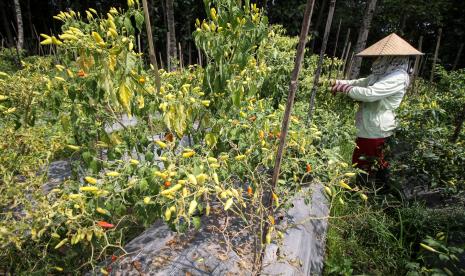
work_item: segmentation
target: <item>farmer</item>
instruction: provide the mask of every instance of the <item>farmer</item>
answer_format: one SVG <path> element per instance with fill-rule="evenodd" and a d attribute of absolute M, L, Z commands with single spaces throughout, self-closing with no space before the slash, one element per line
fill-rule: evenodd
<path fill-rule="evenodd" d="M 380 184 L 386 189 L 389 171 L 389 164 L 385 159 L 385 151 L 386 141 L 393 133 L 397 125 L 395 117 L 395 111 L 400 105 L 409 84 L 409 76 L 408 72 L 409 62 L 409 56 L 423 55 L 401 38 L 393 33 L 356 55 L 366 57 L 376 57 L 371 68 L 371 73 L 368 77 L 354 80 L 330 80 L 331 90 L 334 94 L 338 93 L 346 95 L 356 101 L 360 102 L 356 117 L 357 136 L 356 143 L 352 158 L 352 163 L 369 174 L 365 177 L 357 179 L 367 184 L 368 178 L 375 178 L 376 184 Z"/>

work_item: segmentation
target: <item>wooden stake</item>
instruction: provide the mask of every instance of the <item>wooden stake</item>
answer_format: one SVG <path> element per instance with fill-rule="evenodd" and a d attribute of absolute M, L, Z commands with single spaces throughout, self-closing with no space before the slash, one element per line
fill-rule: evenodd
<path fill-rule="evenodd" d="M 179 60 L 181 71 L 183 68 L 183 60 L 182 49 L 181 44 L 182 43 L 178 42 L 179 56 Z"/>
<path fill-rule="evenodd" d="M 347 70 L 345 74 L 345 79 L 348 79 L 350 76 L 350 72 L 351 72 L 354 60 L 354 56 L 355 52 L 353 51 L 351 51 L 351 57 L 349 63 L 349 67 L 348 65 Z"/>
<path fill-rule="evenodd" d="M 412 91 L 415 92 L 415 83 L 418 76 L 420 59 L 421 59 L 421 56 L 416 56 L 413 70 L 412 87 Z M 418 44 L 418 49 L 421 53 L 422 49 L 423 36 L 420 36 Z"/>
<path fill-rule="evenodd" d="M 189 53 L 188 56 L 188 60 L 189 64 L 187 65 L 192 65 L 192 44 L 189 40 L 188 45 L 188 49 Z"/>
<path fill-rule="evenodd" d="M 202 66 L 202 56 L 201 51 L 198 47 L 198 63 L 200 66 L 201 68 Z"/>
<path fill-rule="evenodd" d="M 432 82 L 434 77 L 434 73 L 439 50 L 441 37 L 442 33 L 442 28 L 439 28 L 437 39 L 437 42 L 432 65 L 430 77 L 430 82 Z"/>
<path fill-rule="evenodd" d="M 452 70 L 453 71 L 455 70 L 460 60 L 461 54 L 463 50 L 464 44 L 465 43 L 461 43 L 459 47 L 459 50 L 458 50 L 456 58 L 453 65 Z"/>
<path fill-rule="evenodd" d="M 147 0 L 142 0 L 145 19 L 147 35 L 147 39 L 149 44 L 149 56 L 152 66 L 154 67 L 155 79 L 157 89 L 158 93 L 161 87 L 161 81 L 160 76 L 158 71 L 158 67 L 156 59 L 154 43 L 153 42 L 153 38 L 150 20 L 149 12 L 147 2 Z"/>
<path fill-rule="evenodd" d="M 337 49 L 339 38 L 340 32 L 342 21 L 342 19 L 340 19 L 338 26 L 338 27 L 336 35 L 336 39 L 334 48 L 332 56 L 333 58 L 336 57 Z"/>
<path fill-rule="evenodd" d="M 314 104 L 320 76 L 321 74 L 323 62 L 330 31 L 335 8 L 336 0 L 331 0 L 329 8 L 329 11 L 326 23 L 322 46 L 321 46 L 319 58 L 318 63 L 316 70 L 314 74 L 313 86 L 312 88 L 310 101 L 308 113 L 308 120 L 309 124 L 311 123 L 313 114 Z"/>
<path fill-rule="evenodd" d="M 299 42 L 297 50 L 294 68 L 291 77 L 291 81 L 289 87 L 289 91 L 285 110 L 281 128 L 281 132 L 278 150 L 276 155 L 274 168 L 271 185 L 271 191 L 273 194 L 279 177 L 279 176 L 284 149 L 289 125 L 289 121 L 294 101 L 295 95 L 298 85 L 298 78 L 301 70 L 307 38 L 310 27 L 310 23 L 313 11 L 314 5 L 315 0 L 307 0 L 303 21 L 301 29 Z M 273 197 L 270 197 L 270 201 L 271 201 Z"/>
<path fill-rule="evenodd" d="M 338 27 L 336 35 L 336 40 L 333 52 L 330 66 L 328 79 L 331 79 L 334 62 L 335 57 L 336 59 L 336 55 L 338 43 L 340 31 L 342 20 L 340 19 L 338 26 Z"/>
<path fill-rule="evenodd" d="M 166 41 L 166 48 L 167 64 L 167 70 L 170 71 L 171 71 L 171 63 L 170 48 L 171 44 L 170 46 L 170 32 L 167 32 Z"/>
<path fill-rule="evenodd" d="M 343 66 L 341 72 L 342 77 L 345 77 L 345 73 L 347 65 L 348 59 L 349 54 L 351 49 L 351 42 L 349 41 L 348 45 L 346 50 L 345 57 L 342 58 L 344 59 Z M 339 79 L 339 76 L 338 77 Z"/>
<path fill-rule="evenodd" d="M 159 56 L 160 64 L 160 68 L 164 68 L 164 65 L 161 52 L 158 52 Z"/>
<path fill-rule="evenodd" d="M 344 61 L 346 53 L 348 46 L 350 34 L 351 30 L 350 29 L 350 27 L 347 32 L 346 38 L 344 44 L 343 51 L 341 55 L 341 59 Z M 338 78 L 340 77 L 341 65 L 339 65 L 337 69 L 337 73 L 336 78 Z"/>

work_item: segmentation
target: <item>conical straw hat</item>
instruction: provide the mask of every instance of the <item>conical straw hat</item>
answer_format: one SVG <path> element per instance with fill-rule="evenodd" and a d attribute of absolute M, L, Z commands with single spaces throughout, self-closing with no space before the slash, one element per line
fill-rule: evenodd
<path fill-rule="evenodd" d="M 356 55 L 359 56 L 399 56 L 420 55 L 424 54 L 416 49 L 403 39 L 394 33 L 392 33 Z"/>

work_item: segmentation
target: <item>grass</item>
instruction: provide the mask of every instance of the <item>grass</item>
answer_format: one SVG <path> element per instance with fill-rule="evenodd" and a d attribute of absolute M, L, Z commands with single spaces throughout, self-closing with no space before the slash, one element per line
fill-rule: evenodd
<path fill-rule="evenodd" d="M 465 240 L 465 219 L 463 206 L 449 207 L 442 209 L 427 209 L 423 204 L 416 202 L 409 206 L 395 208 L 386 206 L 374 200 L 365 205 L 358 200 L 346 200 L 344 205 L 338 204 L 332 207 L 332 214 L 333 218 L 330 222 L 330 227 L 328 232 L 325 271 L 325 275 L 347 275 L 358 274 L 381 275 L 404 275 L 410 271 L 409 264 L 419 262 L 422 268 L 429 266 L 420 259 L 422 252 L 418 244 L 428 236 L 434 237 L 440 232 L 447 233 L 450 239 L 463 244 Z"/>

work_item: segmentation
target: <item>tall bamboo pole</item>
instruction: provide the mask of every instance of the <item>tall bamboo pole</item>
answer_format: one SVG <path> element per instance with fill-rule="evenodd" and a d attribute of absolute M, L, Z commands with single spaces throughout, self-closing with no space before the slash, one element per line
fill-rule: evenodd
<path fill-rule="evenodd" d="M 171 71 L 171 67 L 172 57 L 170 54 L 171 45 L 170 36 L 170 32 L 167 32 L 166 41 L 166 47 L 167 65 L 167 70 L 170 71 Z"/>
<path fill-rule="evenodd" d="M 351 73 L 354 61 L 354 57 L 355 53 L 354 51 L 351 51 L 351 57 L 349 63 L 349 67 L 348 65 L 346 73 L 345 75 L 345 79 L 349 79 L 350 77 L 350 73 Z"/>
<path fill-rule="evenodd" d="M 348 47 L 349 39 L 351 30 L 349 27 L 348 29 L 344 44 L 343 51 L 341 55 L 341 59 L 344 61 L 346 53 Z M 339 78 L 340 74 L 341 65 L 339 65 L 337 71 L 336 79 L 337 78 Z"/>
<path fill-rule="evenodd" d="M 318 88 L 318 84 L 322 69 L 323 62 L 330 31 L 336 3 L 336 0 L 331 0 L 329 8 L 329 11 L 326 23 L 325 31 L 321 48 L 317 67 L 314 76 L 313 85 L 311 93 L 309 108 L 308 113 L 308 122 L 311 123 L 313 114 L 314 104 L 316 93 Z"/>
<path fill-rule="evenodd" d="M 287 102 L 282 123 L 281 130 L 280 140 L 278 150 L 276 155 L 274 168 L 271 185 L 271 191 L 274 192 L 276 184 L 278 180 L 280 171 L 283 154 L 289 125 L 289 120 L 293 105 L 296 91 L 298 86 L 298 78 L 301 70 L 304 54 L 305 47 L 307 40 L 308 33 L 310 28 L 310 23 L 313 11 L 314 5 L 315 0 L 307 0 L 300 36 L 299 42 L 296 54 L 295 65 L 291 77 L 291 81 L 289 86 L 289 90 Z M 270 196 L 270 201 L 272 198 Z"/>
<path fill-rule="evenodd" d="M 159 56 L 160 63 L 160 67 L 161 69 L 165 68 L 164 65 L 162 56 L 161 52 L 158 52 Z"/>
<path fill-rule="evenodd" d="M 456 59 L 454 61 L 453 68 L 452 66 L 452 71 L 455 70 L 460 60 L 461 54 L 463 50 L 464 44 L 465 43 L 461 43 L 459 47 L 459 49 L 457 53 Z"/>
<path fill-rule="evenodd" d="M 179 41 L 178 46 L 179 56 L 179 60 L 181 71 L 183 68 L 183 56 L 181 44 Z"/>
<path fill-rule="evenodd" d="M 340 31 L 342 20 L 340 19 L 338 26 L 338 27 L 336 35 L 336 39 L 334 48 L 331 61 L 329 73 L 328 79 L 331 79 L 334 62 L 335 57 L 336 59 L 336 55 L 338 43 Z"/>
<path fill-rule="evenodd" d="M 342 71 L 341 70 L 342 77 L 345 77 L 345 73 L 348 61 L 348 57 L 351 49 L 351 42 L 349 41 L 346 51 L 343 64 Z"/>
<path fill-rule="evenodd" d="M 151 63 L 154 68 L 156 86 L 158 92 L 160 89 L 161 85 L 160 74 L 159 76 L 157 61 L 156 62 L 155 48 L 153 42 L 152 28 L 151 27 L 149 12 L 147 2 L 147 0 L 142 0 L 146 25 L 147 37 L 149 44 L 149 55 Z"/>
<path fill-rule="evenodd" d="M 421 56 L 416 56 L 413 71 L 412 87 L 412 91 L 415 92 L 415 86 L 416 80 L 418 76 L 419 66 Z M 420 36 L 418 44 L 418 49 L 421 53 L 422 50 L 423 36 Z"/>
<path fill-rule="evenodd" d="M 442 28 L 439 28 L 438 32 L 437 41 L 436 47 L 434 55 L 433 60 L 430 77 L 430 82 L 432 82 L 434 77 L 434 74 L 436 63 L 438 56 L 440 44 L 442 32 Z"/>

